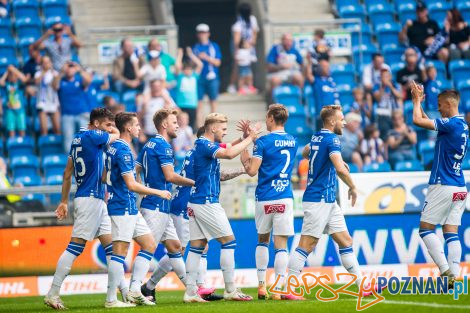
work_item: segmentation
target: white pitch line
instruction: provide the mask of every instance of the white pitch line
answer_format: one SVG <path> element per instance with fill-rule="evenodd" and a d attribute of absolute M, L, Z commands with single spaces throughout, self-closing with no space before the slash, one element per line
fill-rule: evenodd
<path fill-rule="evenodd" d="M 470 305 L 453 305 L 449 304 L 431 303 L 418 302 L 408 301 L 386 300 L 383 301 L 376 304 L 378 305 L 381 304 L 386 304 L 405 305 L 409 305 L 426 307 L 439 308 L 461 309 L 470 309 Z M 355 299 L 344 299 L 344 301 L 357 302 L 357 300 Z M 366 300 L 361 302 L 364 303 L 372 302 L 374 300 L 370 301 Z"/>

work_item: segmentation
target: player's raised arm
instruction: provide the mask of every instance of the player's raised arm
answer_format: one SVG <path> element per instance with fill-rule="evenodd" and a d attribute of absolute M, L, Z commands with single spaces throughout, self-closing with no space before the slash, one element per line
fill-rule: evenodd
<path fill-rule="evenodd" d="M 335 168 L 339 178 L 349 187 L 348 196 L 348 200 L 349 198 L 352 202 L 352 206 L 354 206 L 357 198 L 356 188 L 353 181 L 349 171 L 344 162 L 340 153 L 331 153 L 330 155 L 330 159 L 333 164 Z"/>
<path fill-rule="evenodd" d="M 435 130 L 435 124 L 433 120 L 429 119 L 423 111 L 421 104 L 424 99 L 424 89 L 422 85 L 418 85 L 415 81 L 412 81 L 411 92 L 412 96 L 413 108 L 413 121 L 414 125 L 427 129 L 431 130 Z"/>
<path fill-rule="evenodd" d="M 302 151 L 302 156 L 303 158 L 307 159 L 309 158 L 310 148 L 310 144 L 307 144 Z"/>
<path fill-rule="evenodd" d="M 262 162 L 262 159 L 257 157 L 250 157 L 248 150 L 245 150 L 241 153 L 240 158 L 242 163 L 245 170 L 248 175 L 252 177 L 256 175 L 257 174 Z"/>
<path fill-rule="evenodd" d="M 260 127 L 259 125 L 255 128 L 250 128 L 249 134 L 247 138 L 246 138 L 238 144 L 237 144 L 226 149 L 219 149 L 216 154 L 216 158 L 223 159 L 233 159 L 246 149 L 251 143 L 255 141 L 258 136 L 258 135 Z"/>
<path fill-rule="evenodd" d="M 222 170 L 220 175 L 220 179 L 221 181 L 225 181 L 230 180 L 239 176 L 246 173 L 246 171 L 244 168 L 240 168 L 238 169 L 226 170 Z"/>
<path fill-rule="evenodd" d="M 186 178 L 174 172 L 174 168 L 172 164 L 171 165 L 167 165 L 162 167 L 162 170 L 165 177 L 165 180 L 174 184 L 182 186 L 194 186 L 194 180 Z"/>
<path fill-rule="evenodd" d="M 61 194 L 62 195 L 61 200 L 55 212 L 56 216 L 60 221 L 67 217 L 68 209 L 68 202 L 71 188 L 72 180 L 72 176 L 74 168 L 73 161 L 71 157 L 69 157 L 63 175 L 62 191 Z"/>
<path fill-rule="evenodd" d="M 149 188 L 139 183 L 135 180 L 134 175 L 132 172 L 130 172 L 123 175 L 122 176 L 124 181 L 126 185 L 129 190 L 140 194 L 157 196 L 164 199 L 169 200 L 171 199 L 171 194 L 169 191 L 163 190 L 159 190 L 151 188 Z"/>
<path fill-rule="evenodd" d="M 108 131 L 110 137 L 109 139 L 109 143 L 107 144 L 110 144 L 117 140 L 120 136 L 120 132 L 119 131 L 115 126 L 111 126 Z"/>

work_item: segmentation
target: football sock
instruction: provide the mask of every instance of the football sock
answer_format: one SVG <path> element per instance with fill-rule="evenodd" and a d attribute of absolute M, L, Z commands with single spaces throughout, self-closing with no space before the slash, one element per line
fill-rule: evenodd
<path fill-rule="evenodd" d="M 107 294 L 106 301 L 113 302 L 117 300 L 117 293 L 116 295 L 117 288 L 120 282 L 124 276 L 124 267 L 125 257 L 123 256 L 112 254 L 110 262 L 108 268 L 108 279 Z"/>
<path fill-rule="evenodd" d="M 118 287 L 124 299 L 127 297 L 128 287 L 125 277 L 124 276 L 120 282 Z M 109 266 L 112 254 L 112 244 L 113 243 L 109 244 L 105 247 L 104 248 L 106 254 L 106 258 L 108 267 L 109 269 Z"/>
<path fill-rule="evenodd" d="M 161 279 L 166 275 L 172 270 L 170 260 L 167 254 L 165 254 L 159 261 L 156 268 L 153 273 L 150 279 L 147 281 L 146 286 L 149 290 L 153 290 Z"/>
<path fill-rule="evenodd" d="M 268 244 L 264 243 L 258 243 L 256 249 L 255 254 L 257 273 L 258 281 L 259 285 L 263 284 L 264 286 L 266 282 L 266 272 L 269 260 L 269 255 Z"/>
<path fill-rule="evenodd" d="M 86 245 L 73 242 L 70 242 L 65 250 L 60 257 L 57 264 L 56 272 L 55 272 L 51 287 L 48 293 L 49 296 L 58 296 L 60 291 L 61 286 L 63 282 L 66 277 L 70 272 L 73 262 L 83 251 Z"/>
<path fill-rule="evenodd" d="M 288 264 L 288 275 L 287 279 L 289 279 L 291 275 L 292 276 L 298 277 L 300 274 L 304 266 L 308 256 L 308 253 L 304 250 L 300 248 L 296 248 L 293 254 L 290 256 Z"/>
<path fill-rule="evenodd" d="M 224 244 L 221 246 L 220 265 L 223 274 L 226 292 L 229 293 L 233 292 L 235 290 L 234 275 L 235 261 L 234 257 L 234 253 L 236 246 L 236 240 L 234 240 Z"/>
<path fill-rule="evenodd" d="M 196 295 L 197 291 L 197 287 L 196 283 L 201 256 L 204 250 L 204 247 L 193 247 L 191 246 L 188 253 L 186 261 L 186 293 L 191 296 Z"/>
<path fill-rule="evenodd" d="M 362 275 L 356 255 L 354 254 L 352 246 L 348 247 L 342 248 L 339 248 L 339 251 L 342 265 L 348 272 L 357 276 L 356 282 L 355 280 L 356 285 L 360 286 L 363 277 Z"/>
<path fill-rule="evenodd" d="M 201 256 L 199 268 L 196 282 L 199 287 L 203 287 L 205 284 L 205 278 L 207 271 L 207 253 L 203 253 Z"/>
<path fill-rule="evenodd" d="M 435 263 L 439 268 L 441 274 L 448 270 L 449 268 L 444 252 L 443 246 L 438 238 L 434 232 L 434 230 L 420 229 L 419 234 L 426 246 L 430 255 Z"/>
<path fill-rule="evenodd" d="M 176 252 L 178 253 L 168 253 L 169 261 L 170 259 L 171 266 L 176 274 L 183 284 L 186 284 L 186 270 L 184 262 L 182 256 L 181 252 Z"/>
<path fill-rule="evenodd" d="M 275 252 L 274 270 L 275 274 L 275 279 L 280 276 L 278 283 L 283 283 L 285 279 L 286 270 L 288 261 L 288 257 L 287 250 L 285 249 L 276 249 Z M 281 285 L 278 284 L 275 289 L 278 290 L 282 290 Z"/>
<path fill-rule="evenodd" d="M 457 277 L 459 276 L 460 270 L 460 262 L 461 258 L 462 250 L 461 244 L 457 233 L 444 233 L 444 237 L 447 245 L 448 251 L 448 256 L 447 258 L 448 264 L 452 273 Z"/>
<path fill-rule="evenodd" d="M 133 270 L 131 280 L 130 287 L 130 291 L 140 293 L 142 282 L 148 272 L 150 265 L 150 261 L 152 260 L 153 254 L 144 250 L 140 250 L 138 253 L 134 262 Z"/>

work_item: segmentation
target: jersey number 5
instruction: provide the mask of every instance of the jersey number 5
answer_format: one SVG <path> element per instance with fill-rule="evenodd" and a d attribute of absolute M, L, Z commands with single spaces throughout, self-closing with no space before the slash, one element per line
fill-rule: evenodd
<path fill-rule="evenodd" d="M 82 151 L 82 147 L 80 146 L 77 147 L 76 146 L 73 152 L 73 156 L 75 163 L 75 167 L 76 175 L 80 177 L 82 177 L 86 174 L 86 170 L 85 163 L 82 157 L 78 157 L 78 153 Z M 81 166 L 80 167 L 80 171 L 77 170 L 77 165 Z"/>

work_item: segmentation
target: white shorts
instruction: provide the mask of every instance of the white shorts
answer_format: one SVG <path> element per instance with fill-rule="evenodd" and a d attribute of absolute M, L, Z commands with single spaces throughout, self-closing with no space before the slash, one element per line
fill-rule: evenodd
<path fill-rule="evenodd" d="M 141 208 L 141 212 L 157 244 L 164 241 L 168 239 L 173 240 L 179 240 L 177 233 L 173 224 L 173 220 L 170 218 L 170 214 L 161 212 L 158 210 L 152 210 Z"/>
<path fill-rule="evenodd" d="M 38 110 L 40 110 L 45 113 L 50 114 L 57 112 L 58 112 L 59 108 L 59 103 L 49 102 L 47 102 L 39 101 L 36 106 Z"/>
<path fill-rule="evenodd" d="M 74 199 L 74 221 L 72 233 L 72 237 L 79 238 L 89 241 L 102 235 L 111 234 L 111 222 L 107 210 L 106 203 L 101 199 L 90 197 L 79 197 Z"/>
<path fill-rule="evenodd" d="M 190 240 L 206 239 L 208 241 L 219 238 L 233 235 L 233 232 L 226 214 L 224 210 L 219 203 L 198 204 L 188 203 L 189 228 L 190 234 Z"/>
<path fill-rule="evenodd" d="M 340 207 L 336 203 L 314 202 L 303 202 L 302 204 L 304 215 L 301 234 L 311 236 L 316 238 L 320 238 L 322 234 L 332 234 L 344 231 L 347 231 L 345 219 Z"/>
<path fill-rule="evenodd" d="M 293 200 L 294 199 L 278 199 L 280 200 L 264 201 L 260 201 L 256 203 L 255 220 L 258 234 L 266 234 L 272 231 L 272 235 L 289 236 L 293 236 L 294 234 Z"/>
<path fill-rule="evenodd" d="M 140 212 L 136 215 L 128 215 L 128 214 L 121 216 L 110 216 L 112 227 L 112 241 L 116 241 L 131 242 L 133 239 L 144 235 L 151 234 L 151 232 Z"/>
<path fill-rule="evenodd" d="M 181 215 L 170 214 L 170 216 L 173 221 L 174 226 L 176 230 L 176 232 L 181 243 L 182 247 L 184 247 L 188 246 L 190 236 L 189 235 L 189 220 L 185 218 Z"/>
<path fill-rule="evenodd" d="M 465 187 L 448 186 L 440 185 L 430 185 L 427 193 L 421 215 L 420 221 L 435 225 L 461 225 L 461 221 L 463 213 L 466 207 L 467 188 Z"/>

